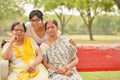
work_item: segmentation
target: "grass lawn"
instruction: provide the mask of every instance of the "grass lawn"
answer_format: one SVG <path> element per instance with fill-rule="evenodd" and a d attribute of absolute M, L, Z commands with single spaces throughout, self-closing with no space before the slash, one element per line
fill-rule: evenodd
<path fill-rule="evenodd" d="M 0 47 L 0 61 L 1 59 L 1 55 L 2 51 Z"/>
<path fill-rule="evenodd" d="M 79 73 L 83 79 L 84 80 L 106 80 L 117 79 L 118 80 L 119 79 L 120 80 L 120 71 L 98 71 L 96 72 L 79 72 Z"/>
<path fill-rule="evenodd" d="M 94 40 L 95 41 L 90 41 L 89 39 L 89 35 L 67 35 L 68 37 L 74 40 L 76 40 L 74 41 L 78 44 L 113 44 L 120 43 L 120 36 L 114 35 L 95 35 L 93 36 Z"/>

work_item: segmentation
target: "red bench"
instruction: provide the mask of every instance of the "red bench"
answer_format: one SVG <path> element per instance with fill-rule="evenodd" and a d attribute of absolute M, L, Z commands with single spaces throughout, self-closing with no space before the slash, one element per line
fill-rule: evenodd
<path fill-rule="evenodd" d="M 78 52 L 77 53 L 78 59 L 79 57 L 79 62 L 76 67 L 78 71 L 111 71 L 120 70 L 120 44 L 115 44 L 107 45 L 109 44 L 104 45 L 100 45 L 96 44 L 98 45 L 81 45 L 77 47 Z"/>
<path fill-rule="evenodd" d="M 79 57 L 79 62 L 76 66 L 77 70 L 80 71 L 111 71 L 120 70 L 120 44 L 114 44 L 110 45 L 81 45 L 77 47 L 78 52 L 77 53 L 78 59 Z M 7 60 L 5 61 L 6 60 L 1 60 L 0 63 L 0 74 L 1 80 L 5 80 L 4 79 L 8 74 L 8 64 L 9 64 Z"/>

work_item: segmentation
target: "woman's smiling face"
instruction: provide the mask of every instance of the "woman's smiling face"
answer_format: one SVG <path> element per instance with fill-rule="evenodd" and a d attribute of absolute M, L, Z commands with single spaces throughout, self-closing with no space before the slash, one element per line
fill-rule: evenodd
<path fill-rule="evenodd" d="M 40 27 L 43 27 L 41 26 L 42 22 L 41 19 L 36 16 L 33 16 L 31 20 L 30 19 L 31 24 L 34 29 L 35 30 L 36 30 Z"/>
<path fill-rule="evenodd" d="M 19 39 L 24 38 L 25 34 L 25 32 L 24 28 L 22 24 L 17 24 L 12 31 L 12 35 L 17 37 Z"/>
<path fill-rule="evenodd" d="M 49 21 L 46 26 L 46 31 L 49 36 L 56 36 L 58 31 L 58 27 L 51 21 Z"/>

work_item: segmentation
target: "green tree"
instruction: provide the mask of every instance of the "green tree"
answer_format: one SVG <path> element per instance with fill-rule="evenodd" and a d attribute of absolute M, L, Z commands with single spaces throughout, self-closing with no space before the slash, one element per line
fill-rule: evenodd
<path fill-rule="evenodd" d="M 55 0 L 49 1 L 51 0 L 45 0 L 45 6 L 44 4 L 45 10 L 49 11 L 53 10 L 55 13 L 55 14 L 59 20 L 61 25 L 60 28 L 61 26 L 61 34 L 64 34 L 64 29 L 67 24 L 71 18 L 73 16 L 71 15 L 68 17 L 66 17 L 65 11 L 64 13 L 65 8 L 68 8 L 66 6 L 70 3 L 66 0 L 67 1 L 63 0 Z M 59 12 L 57 12 L 56 8 L 59 9 Z"/>
<path fill-rule="evenodd" d="M 17 18 L 17 16 L 19 16 L 23 15 L 24 11 L 23 7 L 22 7 L 19 5 L 18 4 L 16 0 L 9 0 L 3 1 L 5 0 L 0 0 L 0 20 L 1 18 L 0 22 L 4 23 L 4 21 L 9 20 L 13 20 Z"/>
<path fill-rule="evenodd" d="M 92 25 L 93 21 L 97 15 L 104 11 L 112 11 L 112 8 L 114 4 L 114 1 L 112 0 L 75 0 L 75 4 L 77 4 L 75 6 L 80 13 L 80 15 L 82 18 L 88 30 L 88 32 L 90 36 L 90 40 L 95 40 L 93 38 L 92 29 Z"/>
<path fill-rule="evenodd" d="M 18 1 L 14 0 L 0 0 L 0 31 L 1 33 L 0 34 L 4 34 L 2 33 L 3 27 L 4 29 L 6 25 L 7 27 L 10 23 L 11 22 L 15 21 L 17 19 L 21 17 L 19 16 L 23 16 L 24 11 L 23 7 L 19 5 Z"/>
<path fill-rule="evenodd" d="M 52 12 L 53 11 L 57 17 L 60 22 L 61 34 L 64 34 L 64 29 L 67 24 L 69 21 L 71 19 L 72 15 L 69 16 L 69 17 L 66 17 L 65 12 L 64 12 L 65 8 L 68 8 L 68 5 L 70 7 L 69 5 L 72 4 L 69 2 L 70 0 L 68 1 L 67 0 L 41 0 L 41 1 L 38 0 L 34 0 L 35 7 L 38 7 L 39 6 L 41 7 L 42 5 L 44 5 L 45 12 L 50 11 Z M 39 5 L 39 2 L 41 2 L 42 3 L 43 2 L 43 4 Z M 56 9 L 59 9 L 59 12 Z M 67 7 L 66 6 L 67 6 Z M 69 8 L 70 9 L 70 8 Z"/>
<path fill-rule="evenodd" d="M 105 14 L 103 15 L 99 15 L 96 17 L 94 22 L 93 23 L 93 33 L 102 34 L 106 34 L 104 35 L 108 34 L 106 35 L 110 34 L 114 35 L 118 35 L 120 31 L 120 22 L 119 24 L 120 20 L 120 19 L 118 15 L 109 15 Z"/>

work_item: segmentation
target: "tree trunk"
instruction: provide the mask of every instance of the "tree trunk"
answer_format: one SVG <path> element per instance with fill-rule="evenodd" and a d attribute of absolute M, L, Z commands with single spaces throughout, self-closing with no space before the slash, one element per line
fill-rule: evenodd
<path fill-rule="evenodd" d="M 65 24 L 61 23 L 61 35 L 65 34 L 64 33 L 64 25 Z"/>
<path fill-rule="evenodd" d="M 3 26 L 0 26 L 0 35 L 2 35 L 2 30 L 1 27 Z"/>
<path fill-rule="evenodd" d="M 114 0 L 118 7 L 120 10 L 120 0 Z"/>
<path fill-rule="evenodd" d="M 87 26 L 90 39 L 90 41 L 91 41 L 95 40 L 93 39 L 92 28 L 92 22 L 90 20 L 88 23 L 88 26 Z"/>

